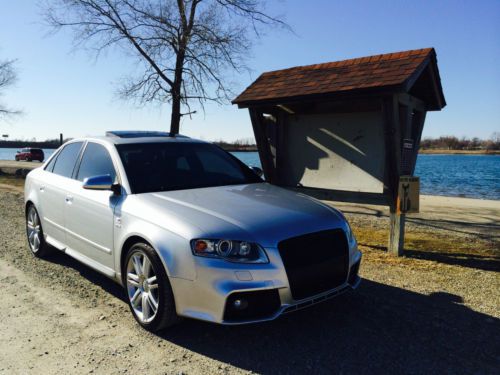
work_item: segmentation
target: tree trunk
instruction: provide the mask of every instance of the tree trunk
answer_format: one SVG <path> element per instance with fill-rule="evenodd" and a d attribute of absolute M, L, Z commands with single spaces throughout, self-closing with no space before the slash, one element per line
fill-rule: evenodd
<path fill-rule="evenodd" d="M 180 129 L 180 123 L 181 115 L 180 108 L 181 110 L 181 105 L 180 86 L 178 89 L 174 88 L 172 90 L 172 111 L 171 116 L 170 135 L 172 137 L 178 134 Z"/>
<path fill-rule="evenodd" d="M 178 134 L 180 129 L 180 120 L 182 116 L 181 111 L 181 104 L 182 92 L 181 94 L 183 69 L 185 54 L 185 48 L 184 37 L 181 41 L 181 46 L 176 58 L 176 64 L 174 82 L 171 93 L 172 93 L 172 108 L 171 119 L 170 136 L 174 136 Z"/>

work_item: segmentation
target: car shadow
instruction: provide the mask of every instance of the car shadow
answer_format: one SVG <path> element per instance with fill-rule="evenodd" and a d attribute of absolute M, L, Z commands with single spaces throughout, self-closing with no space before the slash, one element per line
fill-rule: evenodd
<path fill-rule="evenodd" d="M 52 253 L 43 260 L 69 268 L 73 269 L 86 279 L 94 284 L 99 286 L 106 292 L 126 303 L 127 301 L 123 288 L 111 279 L 78 261 L 63 252 L 54 249 Z"/>
<path fill-rule="evenodd" d="M 358 290 L 319 305 L 282 317 L 276 321 L 248 326 L 222 326 L 189 320 L 158 335 L 164 339 L 198 353 L 245 370 L 266 374 L 289 373 L 304 374 L 308 373 L 381 374 L 475 373 L 479 374 L 496 373 L 499 367 L 500 329 L 500 320 L 474 311 L 463 305 L 462 297 L 446 293 L 434 293 L 428 296 L 364 279 Z"/>
<path fill-rule="evenodd" d="M 500 364 L 500 319 L 473 310 L 464 305 L 460 296 L 442 292 L 426 295 L 364 279 L 359 289 L 318 305 L 283 316 L 272 322 L 239 326 L 224 326 L 186 319 L 179 324 L 156 334 L 162 339 L 218 361 L 249 371 L 265 374 L 291 373 L 298 374 L 314 373 L 325 374 L 339 373 L 350 374 L 426 374 L 430 373 L 469 374 L 496 374 Z M 46 260 L 72 269 L 119 300 L 126 302 L 122 288 L 111 280 L 61 252 L 56 252 Z"/>

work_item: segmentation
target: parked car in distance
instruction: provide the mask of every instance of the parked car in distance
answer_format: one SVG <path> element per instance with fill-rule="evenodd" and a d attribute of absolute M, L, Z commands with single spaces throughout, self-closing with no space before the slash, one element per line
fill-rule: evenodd
<path fill-rule="evenodd" d="M 138 323 L 148 330 L 155 331 L 172 325 L 182 316 L 226 325 L 252 323 L 275 319 L 279 316 L 326 300 L 358 286 L 360 280 L 358 273 L 361 257 L 354 234 L 342 213 L 334 208 L 308 196 L 269 184 L 262 180 L 257 172 L 215 145 L 181 136 L 170 137 L 168 133 L 146 132 L 107 132 L 108 136 L 73 140 L 60 147 L 43 166 L 32 171 L 27 176 L 25 188 L 26 230 L 30 250 L 35 257 L 43 257 L 55 249 L 60 250 L 118 282 L 123 286 L 131 312 Z"/>
<path fill-rule="evenodd" d="M 23 148 L 22 150 L 17 152 L 15 159 L 17 161 L 25 160 L 26 161 L 35 161 L 43 162 L 44 160 L 44 153 L 42 149 L 36 148 Z"/>

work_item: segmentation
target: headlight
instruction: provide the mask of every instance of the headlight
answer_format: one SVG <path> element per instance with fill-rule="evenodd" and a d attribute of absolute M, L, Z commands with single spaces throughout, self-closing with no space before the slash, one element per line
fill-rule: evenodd
<path fill-rule="evenodd" d="M 224 259 L 228 261 L 246 263 L 268 263 L 269 261 L 263 249 L 257 244 L 244 241 L 238 241 L 222 239 L 218 240 L 210 239 L 196 239 L 191 241 L 191 246 L 193 254 L 197 256 L 220 258 Z"/>

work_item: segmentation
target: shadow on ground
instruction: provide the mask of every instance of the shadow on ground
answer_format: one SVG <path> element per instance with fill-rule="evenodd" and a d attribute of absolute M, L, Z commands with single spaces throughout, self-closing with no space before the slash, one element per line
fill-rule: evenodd
<path fill-rule="evenodd" d="M 499 350 L 500 320 L 471 310 L 461 304 L 461 297 L 444 293 L 438 293 L 426 296 L 364 279 L 362 285 L 357 291 L 320 305 L 289 315 L 270 323 L 248 326 L 224 327 L 192 321 L 188 321 L 162 334 L 163 338 L 188 349 L 240 368 L 266 374 L 287 373 L 343 373 L 347 374 L 374 373 L 384 374 L 391 373 L 421 374 L 426 373 L 495 373 L 500 365 Z"/>
<path fill-rule="evenodd" d="M 358 290 L 316 306 L 284 316 L 273 322 L 243 326 L 222 326 L 186 319 L 180 324 L 160 333 L 159 337 L 189 350 L 239 368 L 264 374 L 290 373 L 299 374 L 313 373 L 320 374 L 342 373 L 347 374 L 388 374 L 392 373 L 417 374 L 441 373 L 456 374 L 465 373 L 478 374 L 497 373 L 500 366 L 500 320 L 474 311 L 463 305 L 461 296 L 438 292 L 428 296 L 364 279 Z M 112 281 L 62 253 L 51 256 L 50 261 L 76 270 L 83 276 L 119 299 L 124 300 L 123 290 Z M 129 321 L 134 324 L 132 316 Z"/>
<path fill-rule="evenodd" d="M 60 251 L 55 249 L 47 258 L 41 259 L 56 264 L 73 269 L 78 272 L 82 276 L 94 284 L 100 286 L 103 290 L 126 303 L 127 302 L 123 288 L 112 280 L 100 273 L 90 268 L 71 257 Z"/>
<path fill-rule="evenodd" d="M 443 251 L 431 249 L 427 250 L 407 248 L 405 246 L 404 257 L 433 261 L 445 264 L 453 265 L 481 270 L 500 272 L 500 256 L 496 255 L 482 255 L 474 253 L 457 252 Z M 387 247 L 363 243 L 359 243 L 359 245 L 376 250 L 387 252 Z"/>

